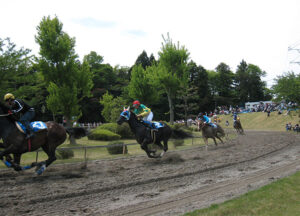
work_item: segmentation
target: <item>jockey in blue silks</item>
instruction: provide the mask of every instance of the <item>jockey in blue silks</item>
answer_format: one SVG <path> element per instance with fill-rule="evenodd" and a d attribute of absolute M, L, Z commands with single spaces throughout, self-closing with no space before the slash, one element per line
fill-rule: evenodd
<path fill-rule="evenodd" d="M 234 126 L 238 118 L 237 113 L 238 112 L 234 112 L 233 115 L 233 124 Z"/>
<path fill-rule="evenodd" d="M 199 113 L 198 118 L 198 120 L 200 120 L 209 125 L 215 128 L 218 126 L 216 125 L 213 123 L 212 123 L 210 118 L 205 115 L 202 114 L 204 113 Z"/>

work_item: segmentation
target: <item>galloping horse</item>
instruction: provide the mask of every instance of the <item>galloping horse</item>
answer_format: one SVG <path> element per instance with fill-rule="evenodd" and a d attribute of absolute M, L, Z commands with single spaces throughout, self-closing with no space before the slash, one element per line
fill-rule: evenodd
<path fill-rule="evenodd" d="M 164 154 L 168 149 L 168 141 L 171 136 L 172 132 L 171 128 L 167 125 L 166 124 L 158 123 L 159 127 L 153 131 L 142 122 L 138 119 L 134 113 L 130 111 L 130 107 L 129 106 L 126 110 L 124 107 L 124 111 L 121 113 L 119 118 L 117 122 L 120 126 L 123 122 L 128 122 L 132 132 L 134 133 L 137 141 L 141 146 L 142 149 L 146 152 L 148 157 L 151 158 L 155 158 L 162 157 Z M 159 146 L 164 151 L 158 156 L 155 155 L 155 151 L 153 151 L 148 148 L 148 144 L 150 144 L 153 143 Z M 160 144 L 162 140 L 164 145 Z M 151 135 L 154 134 L 154 136 Z"/>
<path fill-rule="evenodd" d="M 3 141 L 3 143 L 0 147 L 4 148 L 4 150 L 0 152 L 0 158 L 6 165 L 6 166 L 14 168 L 14 170 L 18 171 L 31 168 L 36 166 L 36 170 L 37 174 L 42 174 L 45 169 L 52 163 L 56 160 L 55 152 L 56 148 L 64 142 L 66 138 L 66 129 L 62 126 L 55 122 L 45 122 L 46 128 L 40 130 L 36 132 L 34 137 L 29 140 L 25 139 L 25 134 L 18 129 L 16 122 L 8 113 L 8 109 L 5 105 L 0 102 L 0 137 Z M 41 147 L 48 156 L 48 160 L 37 163 L 35 162 L 28 166 L 22 167 L 20 165 L 21 155 L 27 152 L 34 151 L 40 148 Z M 14 160 L 12 161 L 10 154 L 14 154 Z M 7 161 L 2 160 L 5 155 L 7 160 Z"/>
<path fill-rule="evenodd" d="M 220 138 L 225 136 L 225 132 L 224 131 L 221 127 L 220 125 L 216 124 L 218 126 L 215 128 L 213 127 L 200 120 L 197 121 L 198 126 L 198 130 L 201 131 L 202 129 L 202 134 L 204 141 L 206 145 L 206 151 L 208 147 L 208 138 L 212 138 L 213 139 L 216 146 L 217 146 L 217 143 L 215 138 L 217 138 L 223 143 L 224 143 L 222 139 Z"/>
<path fill-rule="evenodd" d="M 242 127 L 241 123 L 239 119 L 237 119 L 234 123 L 233 125 L 236 130 L 238 134 L 244 134 L 244 131 Z"/>

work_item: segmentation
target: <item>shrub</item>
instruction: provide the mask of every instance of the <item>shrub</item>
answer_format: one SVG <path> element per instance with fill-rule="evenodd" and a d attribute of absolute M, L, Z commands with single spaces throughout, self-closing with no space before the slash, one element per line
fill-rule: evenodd
<path fill-rule="evenodd" d="M 107 148 L 108 153 L 113 155 L 114 154 L 123 154 L 123 148 L 124 142 L 118 141 L 113 141 L 115 142 L 111 142 L 107 145 L 109 145 Z M 128 152 L 127 146 L 125 146 L 125 154 L 129 153 Z"/>
<path fill-rule="evenodd" d="M 92 130 L 90 134 L 88 135 L 88 139 L 93 140 L 103 140 L 108 141 L 113 140 L 117 140 L 121 138 L 121 136 L 108 130 L 96 128 L 97 129 Z"/>
<path fill-rule="evenodd" d="M 123 125 L 119 125 L 116 123 L 105 123 L 98 127 L 100 129 L 105 129 L 117 134 L 121 136 L 122 139 L 130 138 L 134 138 L 134 134 L 132 133 L 128 124 L 126 123 L 121 124 Z"/>
<path fill-rule="evenodd" d="M 57 153 L 56 156 L 58 159 L 68 159 L 74 157 L 74 153 L 72 149 L 57 149 L 56 152 Z"/>
<path fill-rule="evenodd" d="M 117 123 L 104 123 L 106 124 L 102 124 L 97 128 L 102 129 L 108 130 L 114 133 L 117 133 L 117 127 L 118 127 Z"/>
<path fill-rule="evenodd" d="M 128 124 L 126 123 L 121 124 L 123 125 L 117 125 L 117 129 L 116 133 L 120 135 L 123 139 L 130 139 L 135 137 L 130 128 Z"/>
<path fill-rule="evenodd" d="M 192 137 L 192 132 L 189 128 L 189 130 L 187 130 L 185 125 L 181 124 L 175 124 L 173 125 L 169 125 L 171 128 L 173 132 L 171 138 L 178 139 L 182 139 L 190 137 Z"/>
<path fill-rule="evenodd" d="M 184 144 L 184 140 L 182 139 L 175 139 L 174 141 L 173 139 L 173 144 L 175 148 L 179 146 L 183 146 Z"/>

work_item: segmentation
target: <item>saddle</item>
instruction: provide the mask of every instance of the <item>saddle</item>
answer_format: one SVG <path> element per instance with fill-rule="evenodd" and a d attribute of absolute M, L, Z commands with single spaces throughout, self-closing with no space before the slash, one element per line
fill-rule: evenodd
<path fill-rule="evenodd" d="M 33 132 L 36 132 L 42 130 L 47 130 L 47 126 L 44 122 L 40 121 L 35 121 L 30 123 L 32 128 L 33 128 Z M 20 122 L 16 121 L 16 123 L 15 121 L 16 125 L 20 132 L 24 133 L 25 135 L 26 133 L 26 127 Z"/>

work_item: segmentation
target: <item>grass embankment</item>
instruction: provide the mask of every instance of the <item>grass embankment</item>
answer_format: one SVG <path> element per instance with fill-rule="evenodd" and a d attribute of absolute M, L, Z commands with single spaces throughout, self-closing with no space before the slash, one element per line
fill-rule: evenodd
<path fill-rule="evenodd" d="M 279 115 L 278 116 L 277 112 L 272 112 L 269 117 L 267 117 L 267 113 L 261 112 L 247 113 L 243 114 L 239 114 L 240 120 L 244 129 L 253 130 L 277 131 L 285 131 L 285 125 L 290 122 L 293 126 L 298 123 L 299 124 L 300 123 L 299 112 L 293 111 L 288 115 L 286 115 L 286 110 L 283 114 Z M 220 115 L 221 121 L 221 126 L 225 128 L 232 128 L 233 118 L 231 115 Z M 227 119 L 228 120 L 230 125 L 228 127 L 224 125 Z"/>
<path fill-rule="evenodd" d="M 239 198 L 224 202 L 223 204 L 215 204 L 208 208 L 200 210 L 185 214 L 185 216 L 241 216 L 239 215 L 248 216 L 293 216 L 300 215 L 300 172 L 297 173 L 287 178 L 282 179 L 263 187 L 258 190 L 247 193 L 243 195 Z"/>

